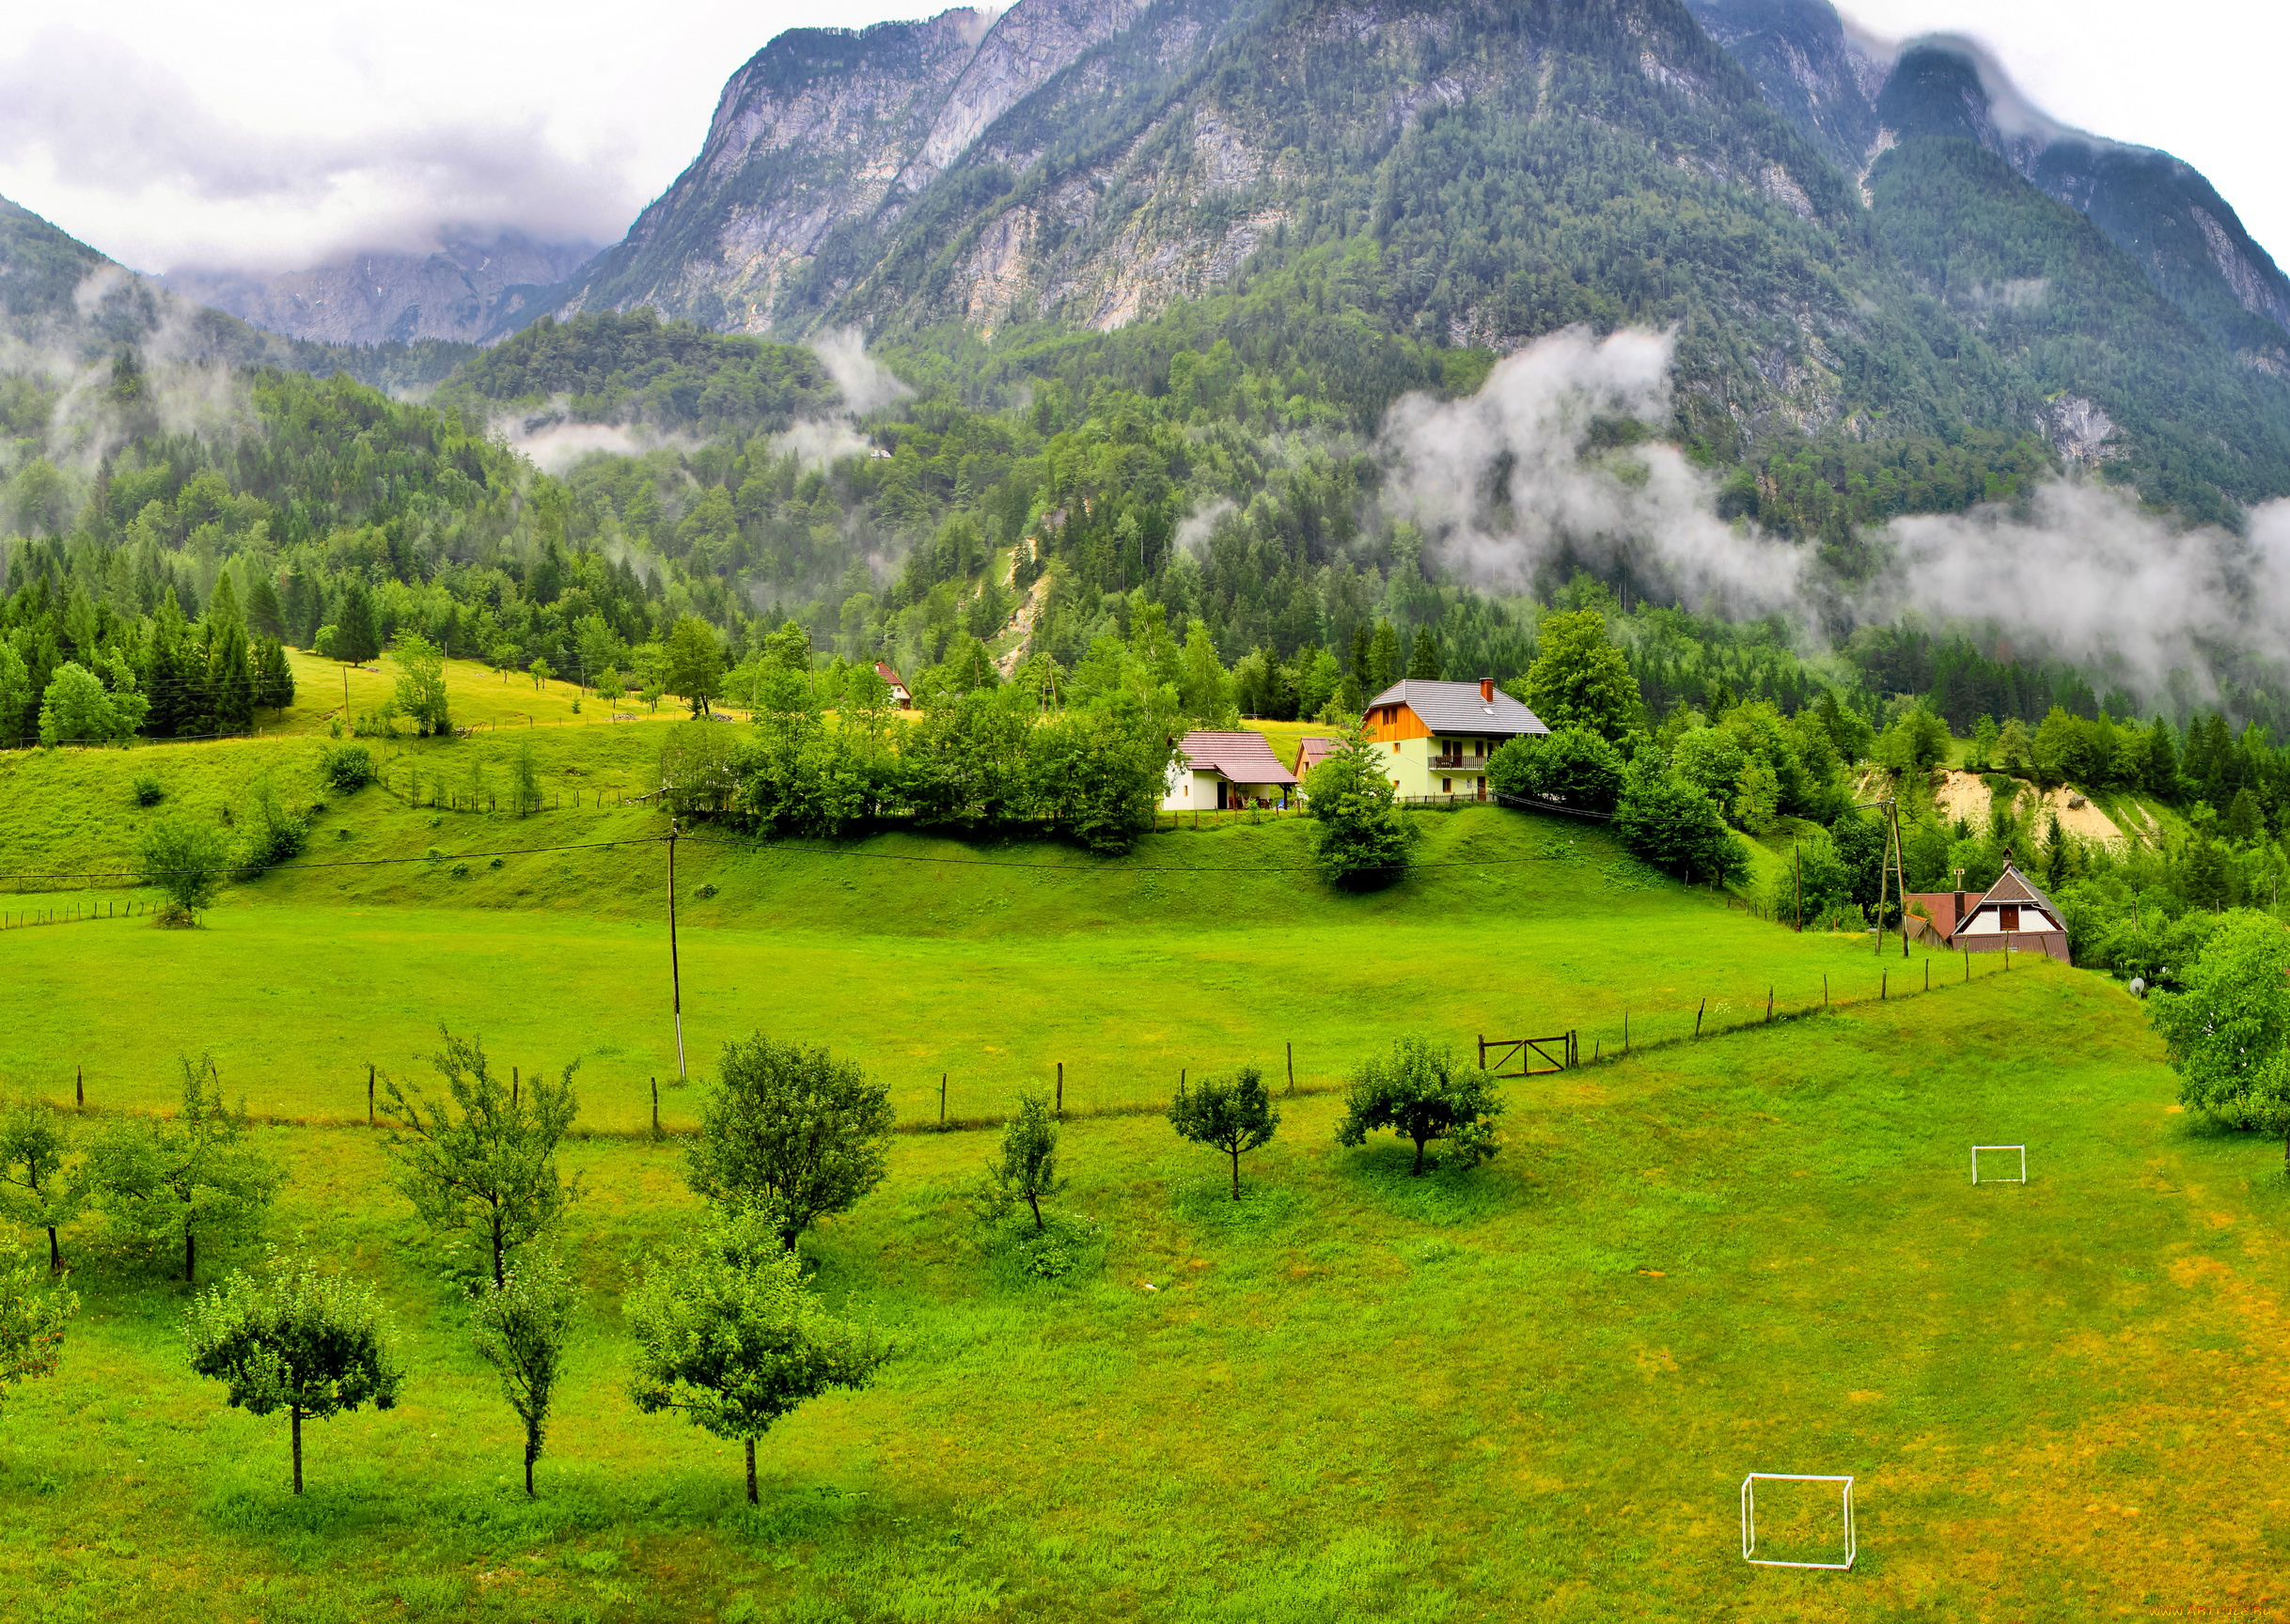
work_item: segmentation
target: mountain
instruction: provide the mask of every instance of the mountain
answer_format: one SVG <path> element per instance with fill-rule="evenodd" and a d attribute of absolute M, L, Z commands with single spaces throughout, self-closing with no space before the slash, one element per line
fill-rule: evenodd
<path fill-rule="evenodd" d="M 1882 153 L 1906 139 L 1966 140 L 1998 156 L 2035 188 L 2090 218 L 2192 322 L 2251 367 L 2282 377 L 2290 366 L 2290 282 L 2204 175 L 2169 154 L 2068 128 L 2031 106 L 1995 60 L 1970 40 L 1949 37 L 1921 39 L 1896 51 L 1853 37 L 1827 0 L 1688 0 L 1696 18 L 1750 72 L 1767 100 L 1842 168 L 1863 175 Z"/>
<path fill-rule="evenodd" d="M 433 338 L 474 343 L 500 331 L 545 292 L 592 258 L 594 243 L 550 243 L 510 231 L 477 241 L 448 235 L 428 254 L 366 253 L 304 270 L 268 274 L 224 269 L 186 269 L 170 272 L 160 280 L 175 292 L 286 336 L 357 346 Z"/>
<path fill-rule="evenodd" d="M 2056 458 L 2134 482 L 2149 498 L 2209 519 L 2290 490 L 2290 391 L 2282 387 L 2290 289 L 2214 190 L 2175 160 L 2066 131 L 2031 111 L 1993 66 L 1953 40 L 1894 53 L 1856 37 L 1822 0 L 1023 0 L 990 23 L 969 10 L 858 31 L 796 30 L 775 39 L 727 84 L 701 153 L 628 235 L 562 287 L 557 311 L 652 308 L 712 329 L 791 336 L 852 324 L 922 358 L 954 356 L 971 379 L 1026 383 L 1029 347 L 1122 332 L 1146 373 L 1224 332 L 1256 363 L 1341 377 L 1365 428 L 1448 349 L 1504 351 L 1573 322 L 1675 331 L 1678 432 L 1720 463 L 1767 458 L 1796 437 L 1859 446 L 1981 429 L 2043 437 Z M 1275 308 L 1245 297 L 1252 284 L 1290 290 Z"/>
<path fill-rule="evenodd" d="M 353 345 L 299 340 L 261 330 L 240 318 L 196 302 L 126 268 L 12 201 L 0 197 L 0 332 L 58 363 L 84 365 L 107 359 L 123 348 L 137 349 L 149 362 L 275 367 L 324 376 L 338 370 L 383 387 L 417 387 L 439 382 L 470 351 L 470 346 L 425 340 L 412 344 Z"/>

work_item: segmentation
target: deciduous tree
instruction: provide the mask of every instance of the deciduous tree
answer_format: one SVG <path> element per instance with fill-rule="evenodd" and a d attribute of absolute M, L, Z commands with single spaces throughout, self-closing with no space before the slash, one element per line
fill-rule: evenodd
<path fill-rule="evenodd" d="M 1584 727 L 1614 742 L 1641 726 L 1643 698 L 1623 652 L 1608 639 L 1605 615 L 1593 608 L 1544 616 L 1537 630 L 1539 653 L 1525 680 L 1524 701 L 1550 728 Z"/>
<path fill-rule="evenodd" d="M 189 925 L 211 904 L 227 873 L 230 851 L 225 835 L 212 825 L 178 813 L 154 819 L 138 841 L 138 864 L 141 879 L 165 892 L 168 903 L 158 922 Z"/>
<path fill-rule="evenodd" d="M 1066 1181 L 1058 1175 L 1059 1127 L 1048 1100 L 1038 1092 L 1020 1095 L 1018 1108 L 1005 1127 L 998 1160 L 989 1163 L 978 1205 L 981 1218 L 997 1223 L 1022 1199 L 1028 1207 L 1038 1232 L 1046 1229 L 1041 1203 L 1065 1189 Z"/>
<path fill-rule="evenodd" d="M 1347 729 L 1341 743 L 1307 776 L 1308 808 L 1314 821 L 1315 864 L 1327 881 L 1345 889 L 1369 889 L 1391 883 L 1405 874 L 1410 856 L 1411 833 L 1399 808 L 1383 753 L 1360 728 Z"/>
<path fill-rule="evenodd" d="M 180 1247 L 185 1283 L 195 1283 L 198 1242 L 243 1238 L 256 1232 L 283 1181 L 283 1174 L 261 1150 L 243 1140 L 249 1121 L 243 1105 L 235 1111 L 226 1104 L 212 1060 L 183 1058 L 180 1106 L 174 1119 L 130 1118 L 114 1123 L 91 1145 L 87 1165 L 88 1189 L 108 1221 L 133 1239 L 157 1249 Z"/>
<path fill-rule="evenodd" d="M 12 1108 L 0 1123 L 0 1216 L 26 1227 L 44 1230 L 50 1244 L 52 1273 L 62 1270 L 58 1231 L 75 1220 L 85 1204 L 86 1192 L 71 1163 L 71 1135 L 65 1121 L 51 1104 L 28 1101 Z"/>
<path fill-rule="evenodd" d="M 400 631 L 393 651 L 401 671 L 395 681 L 394 695 L 400 711 L 414 720 L 417 733 L 442 735 L 451 731 L 449 703 L 445 678 L 445 658 L 438 647 L 416 631 Z"/>
<path fill-rule="evenodd" d="M 648 1413 L 676 1410 L 711 1435 L 745 1445 L 747 1501 L 758 1503 L 755 1443 L 771 1426 L 803 1403 L 833 1389 L 862 1389 L 887 1356 L 887 1350 L 871 1330 L 832 1315 L 804 1284 L 801 1260 L 784 1247 L 771 1218 L 754 1211 L 715 1214 L 700 1236 L 676 1252 L 648 1259 L 625 1305 L 637 1346 L 631 1397 Z"/>
<path fill-rule="evenodd" d="M 377 1411 L 395 1408 L 403 1375 L 388 1346 L 388 1327 L 371 1289 L 306 1259 L 288 1261 L 274 1255 L 259 1275 L 236 1270 L 225 1282 L 196 1299 L 184 1324 L 192 1369 L 198 1374 L 226 1382 L 227 1404 L 264 1416 L 284 1409 L 290 1415 L 294 1493 L 304 1492 L 302 1427 L 305 1418 L 324 1419 L 371 1404 Z"/>
<path fill-rule="evenodd" d="M 1415 1037 L 1397 1040 L 1388 1053 L 1365 1061 L 1355 1075 L 1347 1098 L 1347 1111 L 1336 1132 L 1340 1144 L 1360 1146 L 1370 1132 L 1388 1129 L 1412 1141 L 1416 1149 L 1410 1175 L 1419 1176 L 1426 1169 L 1425 1150 L 1432 1142 L 1445 1141 L 1450 1163 L 1466 1168 L 1494 1156 L 1498 1148 L 1494 1121 L 1504 1109 L 1484 1071 L 1460 1067 L 1452 1052 Z"/>
<path fill-rule="evenodd" d="M 710 1200 L 767 1215 L 791 1253 L 804 1230 L 820 1217 L 847 1210 L 880 1182 L 886 1169 L 885 1145 L 895 1119 L 885 1085 L 870 1081 L 855 1063 L 837 1060 L 826 1049 L 775 1041 L 759 1033 L 726 1043 L 716 1084 L 702 1102 L 700 1130 L 690 1144 L 688 1179 L 695 1191 Z"/>
<path fill-rule="evenodd" d="M 2177 972 L 2182 992 L 2158 993 L 2150 1000 L 2150 1019 L 2166 1042 L 2169 1059 L 2181 1077 L 2180 1101 L 2208 1116 L 2241 1129 L 2269 1128 L 2283 1133 L 2286 1168 L 2290 1166 L 2290 935 L 2279 921 L 2254 912 L 2224 915 L 2193 963 Z"/>
<path fill-rule="evenodd" d="M 4 1404 L 10 1388 L 27 1380 L 52 1375 L 58 1366 L 67 1322 L 79 1306 L 78 1296 L 39 1267 L 33 1254 L 12 1244 L 0 1246 L 0 1404 Z"/>
<path fill-rule="evenodd" d="M 389 1079 L 383 1111 L 395 1125 L 386 1141 L 398 1185 L 428 1225 L 442 1236 L 463 1236 L 475 1247 L 495 1288 L 506 1285 L 513 1255 L 552 1229 L 579 1188 L 559 1174 L 557 1148 L 579 1109 L 571 1083 L 578 1063 L 567 1065 L 554 1082 L 540 1072 L 515 1088 L 494 1075 L 478 1039 L 441 1031 L 444 1047 L 431 1058 L 447 1084 L 448 1100 L 431 1100 L 416 1085 Z"/>
<path fill-rule="evenodd" d="M 1241 1195 L 1239 1156 L 1271 1142 L 1280 1119 L 1279 1113 L 1273 1108 L 1259 1068 L 1248 1065 L 1230 1077 L 1207 1077 L 1178 1097 L 1168 1114 L 1172 1126 L 1182 1137 L 1223 1151 L 1230 1157 L 1232 1198 L 1237 1201 Z"/>
<path fill-rule="evenodd" d="M 541 1455 L 577 1292 L 557 1257 L 545 1248 L 534 1246 L 512 1262 L 503 1282 L 480 1290 L 470 1310 L 476 1351 L 499 1374 L 504 1395 L 525 1428 L 525 1487 L 529 1497 L 534 1493 L 534 1466 Z"/>

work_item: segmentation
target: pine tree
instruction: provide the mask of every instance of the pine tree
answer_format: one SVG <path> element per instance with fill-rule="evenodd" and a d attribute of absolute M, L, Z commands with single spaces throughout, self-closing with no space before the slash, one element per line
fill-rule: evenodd
<path fill-rule="evenodd" d="M 1427 626 L 1415 639 L 1407 673 L 1409 679 L 1439 680 L 1443 679 L 1445 672 L 1443 656 L 1435 630 Z"/>
<path fill-rule="evenodd" d="M 1388 620 L 1379 621 L 1371 645 L 1365 681 L 1371 698 L 1391 685 L 1398 678 L 1402 669 L 1400 642 L 1397 631 Z"/>
<path fill-rule="evenodd" d="M 245 632 L 234 620 L 225 623 L 215 637 L 209 661 L 209 686 L 214 732 L 238 732 L 252 726 L 255 692 Z"/>
<path fill-rule="evenodd" d="M 246 607 L 246 622 L 249 630 L 259 637 L 273 639 L 283 637 L 285 627 L 282 607 L 273 582 L 266 573 L 257 573 L 248 593 Z"/>
<path fill-rule="evenodd" d="M 377 656 L 383 645 L 370 599 L 363 585 L 353 580 L 345 586 L 336 614 L 334 657 L 347 664 L 361 664 Z"/>
<path fill-rule="evenodd" d="M 292 674 L 285 656 L 283 645 L 274 639 L 265 638 L 257 647 L 254 674 L 254 696 L 256 705 L 272 710 L 283 710 L 292 706 L 295 691 Z"/>

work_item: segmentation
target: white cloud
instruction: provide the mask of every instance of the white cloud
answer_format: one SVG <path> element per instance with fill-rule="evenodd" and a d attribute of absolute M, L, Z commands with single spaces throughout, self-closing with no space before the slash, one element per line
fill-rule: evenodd
<path fill-rule="evenodd" d="M 1413 395 L 1394 404 L 1383 434 L 1390 512 L 1422 524 L 1435 559 L 1483 586 L 1519 590 L 1551 561 L 1628 566 L 1645 587 L 1660 583 L 1694 605 L 1736 615 L 1780 611 L 1808 631 L 1823 623 L 1826 593 L 1809 549 L 1715 517 L 1712 483 L 1672 446 L 1656 443 L 1602 455 L 1590 449 L 1597 417 L 1668 420 L 1671 342 L 1665 335 L 1624 330 L 1600 341 L 1578 328 L 1550 336 L 1499 362 L 1475 396 L 1449 402 Z M 2109 669 L 2144 698 L 2157 695 L 2174 668 L 2207 683 L 2211 651 L 2229 648 L 2290 662 L 2290 500 L 2253 509 L 2246 538 L 2145 511 L 2125 493 L 2094 481 L 2052 480 L 2019 503 L 1893 520 L 1880 534 L 1891 557 L 1851 604 L 1859 617 L 1886 622 L 1912 611 L 1937 622 L 2006 629 L 2019 647 Z"/>
<path fill-rule="evenodd" d="M 808 343 L 840 391 L 846 410 L 858 417 L 913 394 L 912 388 L 864 351 L 864 335 L 855 328 L 832 329 Z"/>

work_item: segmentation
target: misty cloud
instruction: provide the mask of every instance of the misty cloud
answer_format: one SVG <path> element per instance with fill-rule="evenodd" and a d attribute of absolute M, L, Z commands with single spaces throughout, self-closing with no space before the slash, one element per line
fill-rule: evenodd
<path fill-rule="evenodd" d="M 881 407 L 913 395 L 913 389 L 865 351 L 864 335 L 855 328 L 834 329 L 811 340 L 809 345 L 841 392 L 847 410 L 855 416 L 862 416 Z"/>
<path fill-rule="evenodd" d="M 1716 517 L 1713 483 L 1669 444 L 1597 451 L 1592 429 L 1600 418 L 1668 423 L 1672 347 L 1668 336 L 1626 330 L 1601 340 L 1577 328 L 1546 337 L 1499 362 L 1475 396 L 1448 402 L 1413 395 L 1394 404 L 1383 430 L 1388 510 L 1423 527 L 1430 556 L 1472 583 L 1495 590 L 1524 591 L 1546 566 L 1573 561 L 1608 570 L 1625 563 L 1639 583 L 1661 583 L 1693 607 L 1733 615 L 1782 612 L 1812 636 L 1837 601 L 1810 549 Z M 2009 631 L 2017 646 L 2107 669 L 2146 698 L 2158 694 L 2174 668 L 2210 684 L 2209 650 L 2235 648 L 2271 660 L 2290 659 L 2290 500 L 2253 509 L 2247 538 L 2147 512 L 2115 488 L 2065 478 L 2046 483 L 2021 503 L 1892 520 L 1882 532 L 1890 563 L 1848 601 L 1856 617 L 1885 622 L 1912 612 L 1935 622 Z"/>
<path fill-rule="evenodd" d="M 458 222 L 485 229 L 515 228 L 543 239 L 609 239 L 625 226 L 632 202 L 611 178 L 562 156 L 545 141 L 539 119 L 459 119 L 398 130 L 356 130 L 321 136 L 259 131 L 212 113 L 180 75 L 112 40 L 65 28 L 36 36 L 21 55 L 0 61 L 0 163 L 17 165 L 42 160 L 56 183 L 132 206 L 157 195 L 190 201 L 212 212 L 214 240 L 200 246 L 221 263 L 278 269 L 353 250 L 427 252 Z"/>

